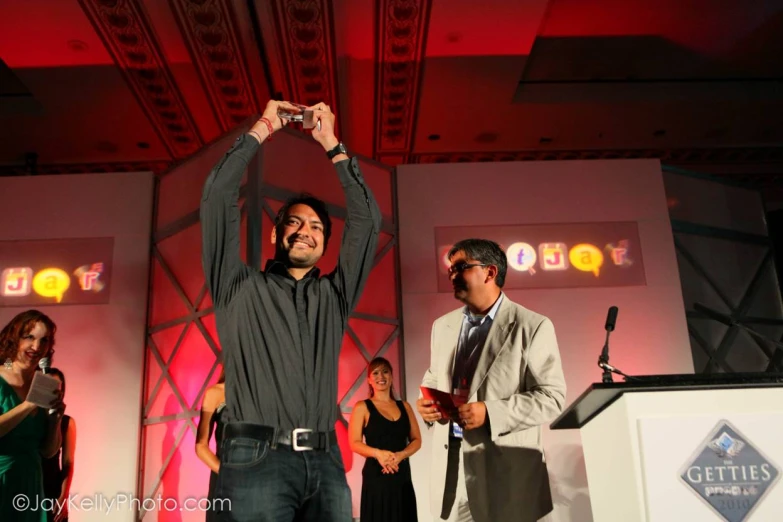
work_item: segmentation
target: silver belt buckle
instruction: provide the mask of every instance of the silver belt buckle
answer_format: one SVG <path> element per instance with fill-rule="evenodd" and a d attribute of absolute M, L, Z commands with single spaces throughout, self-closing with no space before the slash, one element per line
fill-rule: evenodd
<path fill-rule="evenodd" d="M 292 433 L 292 447 L 294 451 L 312 451 L 314 447 L 299 446 L 298 435 L 304 433 L 312 433 L 313 431 L 312 429 L 300 428 L 295 428 Z"/>

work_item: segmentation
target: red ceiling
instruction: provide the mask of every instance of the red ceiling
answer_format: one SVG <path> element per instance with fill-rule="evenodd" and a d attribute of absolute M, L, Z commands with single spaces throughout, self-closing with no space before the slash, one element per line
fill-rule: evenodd
<path fill-rule="evenodd" d="M 26 154 L 36 154 L 37 172 L 160 169 L 185 157 L 260 111 L 271 95 L 307 104 L 324 100 L 337 111 L 340 135 L 353 151 L 390 164 L 427 161 L 538 159 L 573 157 L 660 157 L 672 161 L 781 163 L 783 100 L 780 59 L 783 48 L 783 2 L 755 0 L 600 0 L 588 2 L 577 0 L 249 0 L 40 0 L 33 2 L 5 2 L 0 5 L 0 57 L 28 92 L 5 92 L 14 81 L 0 82 L 0 117 L 4 120 L 0 154 L 0 172 L 23 173 Z"/>

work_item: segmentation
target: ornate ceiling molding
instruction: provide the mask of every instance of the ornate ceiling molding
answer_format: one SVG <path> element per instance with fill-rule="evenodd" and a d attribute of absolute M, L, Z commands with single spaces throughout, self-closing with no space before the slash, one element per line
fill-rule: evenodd
<path fill-rule="evenodd" d="M 276 22 L 276 32 L 280 37 L 283 57 L 290 93 L 285 93 L 290 101 L 307 105 L 324 102 L 334 108 L 338 100 L 336 83 L 334 73 L 336 69 L 335 59 L 331 0 L 274 0 L 273 6 Z"/>
<path fill-rule="evenodd" d="M 411 146 L 417 107 L 419 82 L 421 73 L 431 0 L 380 0 L 376 14 L 378 66 L 376 72 L 376 128 L 374 157 L 380 161 L 396 164 L 405 162 Z"/>
<path fill-rule="evenodd" d="M 54 164 L 42 165 L 36 165 L 35 173 L 31 173 L 24 165 L 6 166 L 0 165 L 0 176 L 52 175 L 57 174 L 113 173 L 134 172 L 146 172 L 150 171 L 156 174 L 160 174 L 168 169 L 171 164 L 168 162 L 113 162 L 111 163 Z"/>
<path fill-rule="evenodd" d="M 80 5 L 104 43 L 106 48 L 125 77 L 126 81 L 158 133 L 162 141 L 173 158 L 184 158 L 199 149 L 203 144 L 203 140 L 175 82 L 142 6 L 140 0 L 79 0 Z"/>
<path fill-rule="evenodd" d="M 749 148 L 679 149 L 588 150 L 561 150 L 557 151 L 531 150 L 504 152 L 480 152 L 421 154 L 410 155 L 411 163 L 452 163 L 475 162 L 576 160 L 658 158 L 664 164 L 686 168 L 691 164 L 698 166 L 694 169 L 699 172 L 698 165 L 746 165 L 747 169 L 737 172 L 710 172 L 713 176 L 765 186 L 780 186 L 783 181 L 783 169 L 772 172 L 753 172 L 753 165 L 783 165 L 783 147 L 771 147 Z M 0 165 L 0 176 L 132 172 L 142 172 L 151 171 L 158 175 L 164 174 L 176 166 L 176 162 L 151 161 L 147 162 L 116 162 L 36 165 L 36 172 L 32 173 L 23 165 Z M 294 132 L 287 129 L 283 132 Z"/>
<path fill-rule="evenodd" d="M 239 41 L 236 29 L 235 15 L 231 9 L 230 3 L 218 0 L 168 0 L 176 17 L 193 62 L 196 66 L 216 117 L 223 131 L 227 131 L 234 128 L 252 114 L 261 113 L 259 103 L 249 79 L 249 66 Z"/>

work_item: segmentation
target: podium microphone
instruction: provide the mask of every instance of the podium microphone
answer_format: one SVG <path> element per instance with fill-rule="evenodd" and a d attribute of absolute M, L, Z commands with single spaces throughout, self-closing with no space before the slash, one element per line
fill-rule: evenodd
<path fill-rule="evenodd" d="M 608 364 L 609 360 L 609 335 L 615 328 L 618 311 L 618 306 L 611 306 L 608 311 L 605 327 L 606 333 L 605 343 L 598 361 L 598 366 L 603 369 L 602 382 L 607 383 L 613 382 L 612 373 L 613 368 Z"/>

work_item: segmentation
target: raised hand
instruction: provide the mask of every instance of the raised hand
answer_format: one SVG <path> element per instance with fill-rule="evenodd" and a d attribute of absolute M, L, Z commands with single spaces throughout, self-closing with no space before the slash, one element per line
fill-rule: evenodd
<path fill-rule="evenodd" d="M 335 135 L 334 124 L 335 120 L 335 116 L 331 111 L 330 107 L 323 102 L 307 108 L 313 111 L 313 119 L 316 124 L 312 131 L 313 138 L 323 146 L 327 151 L 335 147 L 339 142 Z M 320 129 L 318 123 L 318 122 L 320 122 Z"/>
<path fill-rule="evenodd" d="M 290 103 L 286 101 L 270 100 L 267 104 L 262 115 L 262 118 L 266 118 L 272 125 L 274 131 L 278 131 L 288 123 L 289 119 L 280 118 L 278 115 L 278 108 L 284 108 L 296 111 L 297 109 Z"/>

